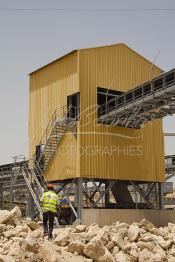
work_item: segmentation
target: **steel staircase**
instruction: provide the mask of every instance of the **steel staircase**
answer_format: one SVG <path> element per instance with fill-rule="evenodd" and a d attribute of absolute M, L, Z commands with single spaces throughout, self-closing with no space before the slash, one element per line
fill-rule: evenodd
<path fill-rule="evenodd" d="M 21 174 L 22 174 L 28 188 L 38 211 L 41 217 L 42 217 L 42 208 L 40 203 L 40 199 L 42 196 L 47 187 L 47 183 L 44 177 L 41 169 L 36 161 L 32 159 L 25 163 L 21 168 Z M 34 169 L 32 168 L 33 166 L 34 168 Z"/>
<path fill-rule="evenodd" d="M 39 144 L 40 148 L 40 151 L 38 155 L 35 154 L 34 158 L 36 159 L 42 171 L 44 172 L 47 168 L 61 141 L 65 133 L 68 128 L 73 128 L 76 123 L 77 117 L 78 119 L 78 114 L 79 110 L 76 108 L 71 106 L 68 110 L 66 105 L 62 107 L 57 109 L 56 109 L 50 121 L 42 138 Z"/>
<path fill-rule="evenodd" d="M 44 177 L 43 173 L 47 168 L 63 137 L 65 133 L 68 128 L 73 128 L 76 123 L 78 116 L 79 109 L 72 107 L 71 105 L 67 111 L 67 106 L 63 106 L 63 107 L 56 109 L 47 127 L 41 140 L 39 145 L 40 149 L 39 154 L 35 154 L 32 160 L 29 160 L 22 166 L 20 171 L 27 185 L 29 191 L 32 197 L 38 212 L 42 218 L 42 209 L 40 199 L 47 187 L 47 182 Z M 72 206 L 71 207 L 75 213 L 75 211 Z"/>

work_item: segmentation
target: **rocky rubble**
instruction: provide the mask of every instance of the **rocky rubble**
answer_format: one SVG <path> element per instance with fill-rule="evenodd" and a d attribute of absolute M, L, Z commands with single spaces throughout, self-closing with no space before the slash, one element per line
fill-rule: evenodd
<path fill-rule="evenodd" d="M 17 207 L 10 211 L 0 209 L 0 262 L 32 262 L 66 262 L 70 261 L 73 262 L 127 262 L 165 262 L 175 262 L 175 224 L 170 223 L 165 227 L 156 228 L 152 223 L 145 219 L 143 219 L 138 223 L 134 223 L 131 225 L 124 223 L 117 222 L 109 226 L 100 227 L 95 224 L 89 226 L 81 225 L 76 225 L 73 227 L 55 228 L 53 233 L 54 237 L 52 241 L 48 241 L 43 235 L 42 227 L 37 223 L 29 219 L 23 220 L 21 217 L 21 210 Z"/>

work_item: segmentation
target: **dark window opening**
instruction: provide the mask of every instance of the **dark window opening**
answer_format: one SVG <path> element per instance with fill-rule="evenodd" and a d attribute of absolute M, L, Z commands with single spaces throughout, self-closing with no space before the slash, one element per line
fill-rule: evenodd
<path fill-rule="evenodd" d="M 80 118 L 80 93 L 78 92 L 79 93 L 75 93 L 69 96 L 67 96 L 67 113 L 68 111 L 67 116 L 70 118 L 76 118 L 74 119 L 79 120 Z"/>
<path fill-rule="evenodd" d="M 44 146 L 45 145 L 40 144 L 36 146 L 36 148 L 35 155 L 36 153 L 35 158 L 36 162 L 37 161 L 40 168 L 42 171 L 44 169 L 44 165 L 45 161 L 44 155 L 41 154 L 43 154 Z"/>
<path fill-rule="evenodd" d="M 175 158 L 172 158 L 172 165 L 175 165 Z"/>
<path fill-rule="evenodd" d="M 119 95 L 123 94 L 123 92 L 110 89 L 103 88 L 101 87 L 97 87 L 97 96 L 98 112 L 98 116 L 105 114 L 107 110 L 109 112 L 111 110 L 115 107 L 115 97 L 116 99 Z"/>
<path fill-rule="evenodd" d="M 123 96 L 119 98 L 118 101 L 118 105 L 119 107 L 123 105 L 124 105 L 124 96 Z"/>
<path fill-rule="evenodd" d="M 143 89 L 144 95 L 152 93 L 151 92 L 151 84 L 146 84 L 148 85 L 143 86 Z"/>
<path fill-rule="evenodd" d="M 154 83 L 154 90 L 158 90 L 162 88 L 163 84 L 163 79 L 161 79 L 163 78 L 159 79 L 155 81 L 154 81 L 153 85 Z"/>
<path fill-rule="evenodd" d="M 166 81 L 165 79 L 166 83 L 166 84 L 170 84 L 171 83 L 175 80 L 175 76 L 174 73 L 170 73 L 172 74 L 169 74 L 165 77 Z"/>
<path fill-rule="evenodd" d="M 142 88 L 137 88 L 139 89 L 134 90 L 134 98 L 137 98 L 142 97 Z"/>
<path fill-rule="evenodd" d="M 126 94 L 126 102 L 129 102 L 133 100 L 133 92 L 130 92 Z"/>

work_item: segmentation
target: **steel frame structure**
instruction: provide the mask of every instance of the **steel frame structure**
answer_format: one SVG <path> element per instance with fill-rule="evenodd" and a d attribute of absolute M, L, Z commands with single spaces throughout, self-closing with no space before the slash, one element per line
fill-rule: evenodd
<path fill-rule="evenodd" d="M 141 128 L 145 124 L 150 121 L 170 115 L 175 114 L 175 69 L 163 74 L 149 82 L 147 82 L 115 98 L 110 100 L 106 103 L 100 106 L 99 110 L 99 117 L 98 121 L 103 124 L 109 124 L 114 126 L 118 126 L 132 128 Z"/>
<path fill-rule="evenodd" d="M 132 181 L 110 180 L 86 179 L 79 178 L 75 179 L 71 179 L 62 181 L 53 181 L 57 185 L 56 192 L 67 198 L 71 202 L 75 209 L 77 213 L 77 217 L 81 222 L 82 218 L 82 212 L 83 208 L 111 208 L 146 209 L 163 209 L 163 200 L 164 196 L 163 191 L 163 183 L 151 182 Z"/>
<path fill-rule="evenodd" d="M 87 179 L 78 178 L 74 179 L 70 179 L 61 181 L 52 181 L 56 186 L 56 193 L 60 194 L 68 199 L 74 213 L 75 217 L 81 221 L 82 219 L 82 212 L 83 208 L 127 208 L 138 209 L 143 208 L 147 209 L 149 208 L 156 209 L 163 208 L 163 192 L 162 183 L 145 182 L 135 181 L 128 181 L 97 179 Z M 23 214 L 27 216 L 34 217 L 36 216 L 36 210 L 33 199 L 25 181 L 21 173 L 21 168 L 27 162 L 19 162 L 3 166 L 0 167 L 0 208 L 12 209 L 16 203 L 21 206 L 23 210 Z"/>
<path fill-rule="evenodd" d="M 14 206 L 15 205 L 19 205 L 21 208 L 24 213 L 25 211 L 27 216 L 28 215 L 26 206 L 28 194 L 27 193 L 27 187 L 22 175 L 21 174 L 20 170 L 23 165 L 27 163 L 26 161 L 22 161 L 20 162 L 16 162 L 11 164 L 7 164 L 2 166 L 0 166 L 0 207 L 1 209 L 5 208 L 11 210 Z"/>
<path fill-rule="evenodd" d="M 169 156 L 165 156 L 165 168 L 166 180 L 167 180 L 175 176 L 175 155 L 167 155 Z"/>

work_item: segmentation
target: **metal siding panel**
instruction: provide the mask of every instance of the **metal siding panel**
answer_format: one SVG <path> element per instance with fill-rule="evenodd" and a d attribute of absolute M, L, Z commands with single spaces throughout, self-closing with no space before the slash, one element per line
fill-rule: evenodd
<path fill-rule="evenodd" d="M 117 46 L 105 47 L 92 49 L 80 50 L 80 90 L 81 108 L 80 131 L 83 134 L 80 138 L 80 146 L 85 150 L 84 154 L 80 154 L 80 176 L 87 178 L 123 179 L 128 180 L 155 181 L 164 181 L 164 151 L 162 127 L 162 120 L 157 120 L 148 124 L 141 130 L 134 130 L 126 128 L 112 127 L 97 124 L 96 119 L 96 112 L 90 109 L 93 105 L 96 105 L 96 92 L 97 86 L 107 87 L 124 92 L 129 90 L 137 85 L 141 84 L 160 74 L 161 70 L 155 67 L 153 72 L 151 69 L 151 63 L 124 45 L 115 45 Z M 89 147 L 93 148 L 98 147 L 105 149 L 105 147 L 110 148 L 110 146 L 121 149 L 125 149 L 125 152 L 113 153 L 110 155 L 106 153 L 98 154 L 93 154 L 85 151 Z M 131 156 L 131 152 L 128 156 L 128 148 L 135 147 L 142 146 L 143 154 L 140 156 Z M 87 117 L 87 111 L 92 114 Z M 109 136 L 109 131 L 112 135 Z"/>
<path fill-rule="evenodd" d="M 77 51 L 69 55 L 62 58 L 35 72 L 30 75 L 30 86 L 29 109 L 29 148 L 30 158 L 34 154 L 36 145 L 39 143 L 46 128 L 56 108 L 63 106 L 67 103 L 67 96 L 71 94 L 79 91 L 78 78 L 78 66 Z M 51 161 L 50 165 L 45 173 L 46 178 L 51 181 L 52 180 L 65 179 L 77 176 L 78 171 L 77 163 L 77 145 L 79 138 L 76 139 L 72 134 L 68 134 L 66 133 L 59 147 L 57 152 Z M 71 156 L 69 152 L 65 158 L 64 151 L 65 147 L 69 147 L 74 148 L 74 152 Z"/>

